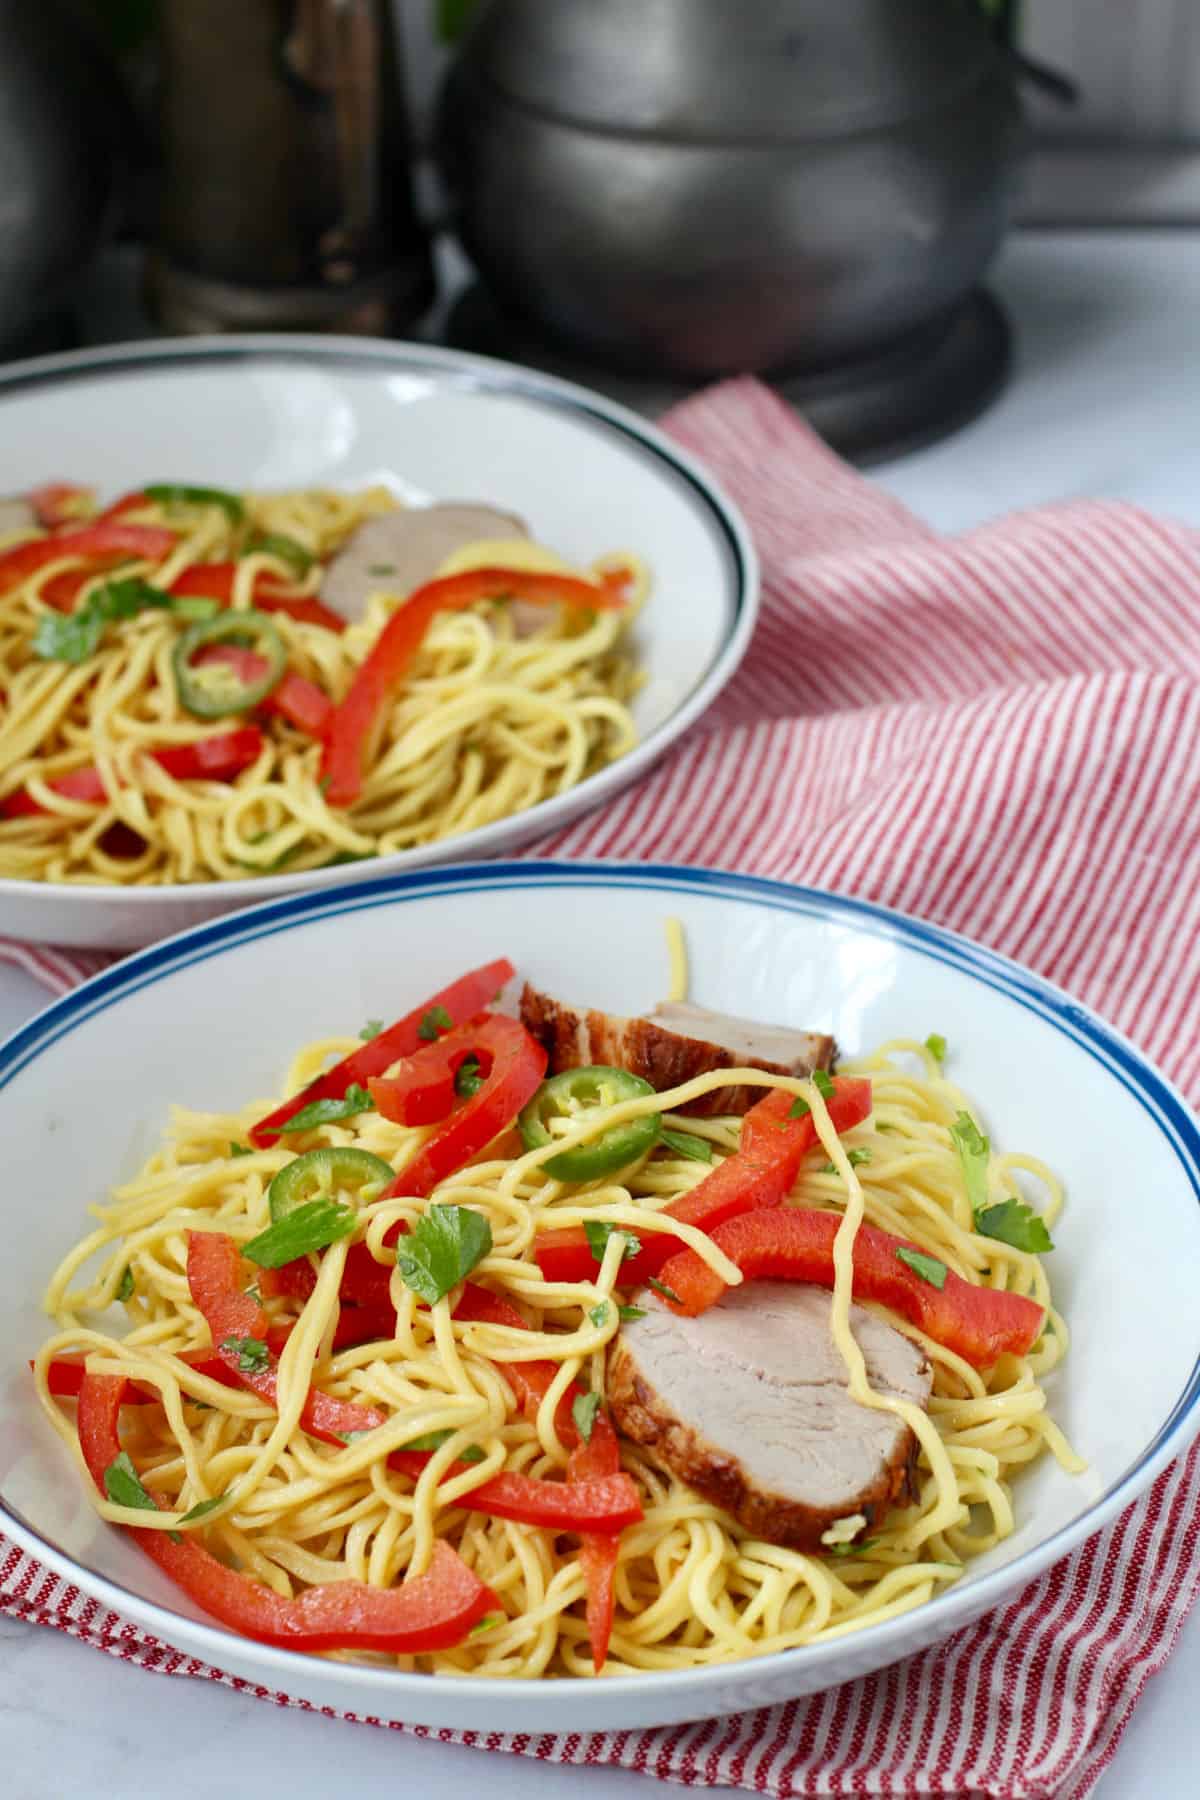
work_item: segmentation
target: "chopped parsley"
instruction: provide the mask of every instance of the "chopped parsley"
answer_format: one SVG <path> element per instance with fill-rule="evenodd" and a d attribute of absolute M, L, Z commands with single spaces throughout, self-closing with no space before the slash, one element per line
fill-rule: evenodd
<path fill-rule="evenodd" d="M 221 1341 L 219 1348 L 236 1354 L 238 1371 L 245 1374 L 258 1374 L 267 1371 L 270 1361 L 270 1354 L 266 1343 L 251 1336 L 242 1337 L 231 1335 Z"/>
<path fill-rule="evenodd" d="M 452 1029 L 453 1021 L 447 1009 L 441 1005 L 436 1005 L 428 1010 L 423 1016 L 417 1028 L 417 1036 L 424 1041 L 435 1042 L 440 1034 Z"/>
<path fill-rule="evenodd" d="M 871 1154 L 869 1150 L 864 1148 L 850 1148 L 845 1153 L 851 1167 L 857 1167 L 871 1161 Z M 833 1161 L 829 1161 L 822 1166 L 820 1173 L 838 1173 Z"/>
<path fill-rule="evenodd" d="M 452 1428 L 446 1428 L 420 1436 L 405 1443 L 401 1448 L 407 1451 L 430 1452 L 437 1450 L 456 1434 Z M 483 1460 L 485 1453 L 479 1445 L 469 1444 L 458 1453 L 458 1460 L 464 1463 L 477 1463 Z M 348 1434 L 348 1438 L 356 1436 L 360 1434 Z"/>
<path fill-rule="evenodd" d="M 298 1205 L 243 1246 L 243 1254 L 261 1267 L 278 1268 L 303 1256 L 324 1249 L 353 1231 L 356 1218 L 355 1209 L 333 1201 L 326 1195 Z"/>
<path fill-rule="evenodd" d="M 925 1253 L 901 1245 L 895 1252 L 896 1258 L 908 1266 L 918 1277 L 940 1290 L 944 1288 L 948 1271 L 946 1265 L 938 1259 Z"/>
<path fill-rule="evenodd" d="M 115 1292 L 116 1301 L 124 1303 L 131 1299 L 135 1290 L 135 1286 L 131 1267 L 126 1264 Z"/>
<path fill-rule="evenodd" d="M 848 1542 L 825 1546 L 828 1554 L 839 1557 L 852 1557 L 863 1553 L 875 1547 L 881 1540 L 877 1537 L 868 1537 L 856 1541 L 852 1540 Z"/>
<path fill-rule="evenodd" d="M 713 1156 L 713 1147 L 710 1141 L 690 1133 L 668 1129 L 664 1129 L 660 1135 L 660 1143 L 685 1158 L 711 1164 Z"/>
<path fill-rule="evenodd" d="M 280 1126 L 265 1128 L 273 1135 L 308 1130 L 323 1125 L 342 1121 L 363 1112 L 376 1110 L 375 1102 L 367 1091 L 359 1085 L 352 1083 L 341 1099 L 330 1098 L 317 1100 L 299 1110 Z"/>
<path fill-rule="evenodd" d="M 678 1305 L 683 1305 L 682 1299 L 675 1290 L 655 1277 L 651 1275 L 648 1279 L 648 1284 L 668 1301 Z"/>
<path fill-rule="evenodd" d="M 109 1499 L 115 1504 L 131 1508 L 157 1510 L 156 1503 L 145 1488 L 127 1452 L 122 1451 L 104 1471 L 105 1490 Z"/>
<path fill-rule="evenodd" d="M 226 1492 L 199 1502 L 183 1515 L 179 1521 L 181 1525 L 197 1522 L 209 1514 L 222 1504 L 228 1497 L 230 1493 Z"/>
<path fill-rule="evenodd" d="M 947 1053 L 947 1045 L 945 1037 L 937 1033 L 932 1033 L 925 1039 L 925 1047 L 939 1066 L 944 1064 Z"/>
<path fill-rule="evenodd" d="M 1013 1196 L 1002 1202 L 977 1210 L 974 1221 L 976 1231 L 982 1235 L 1022 1251 L 1035 1254 L 1050 1251 L 1054 1246 L 1045 1221 L 1030 1207 Z"/>
<path fill-rule="evenodd" d="M 588 1317 L 596 1328 L 602 1328 L 607 1322 L 609 1310 L 609 1303 L 605 1300 L 589 1310 Z"/>
<path fill-rule="evenodd" d="M 614 1231 L 620 1231 L 625 1240 L 621 1261 L 626 1261 L 638 1254 L 642 1246 L 639 1238 L 608 1221 L 587 1220 L 584 1226 L 585 1235 L 593 1256 L 598 1264 L 602 1262 L 610 1238 Z"/>
<path fill-rule="evenodd" d="M 229 1156 L 232 1158 L 242 1157 L 255 1154 L 254 1150 L 251 1146 L 235 1142 L 231 1142 L 229 1148 Z"/>
<path fill-rule="evenodd" d="M 581 1437 L 585 1443 L 590 1442 L 601 1400 L 598 1392 L 577 1394 L 572 1404 L 572 1417 Z"/>
<path fill-rule="evenodd" d="M 472 1054 L 467 1056 L 459 1066 L 455 1074 L 454 1081 L 455 1092 L 462 1098 L 471 1098 L 481 1089 L 484 1080 L 478 1058 Z"/>
<path fill-rule="evenodd" d="M 622 1322 L 633 1322 L 646 1316 L 645 1309 L 632 1305 L 620 1305 L 619 1310 L 619 1317 Z"/>
<path fill-rule="evenodd" d="M 385 1024 L 382 1019 L 369 1019 L 357 1035 L 363 1042 L 370 1042 L 380 1035 Z"/>
<path fill-rule="evenodd" d="M 410 1233 L 403 1237 L 398 1247 L 397 1266 L 401 1277 L 409 1289 L 431 1304 L 436 1304 L 490 1253 L 493 1242 L 491 1229 L 486 1217 L 468 1207 L 432 1203 Z"/>
<path fill-rule="evenodd" d="M 988 1195 L 987 1174 L 989 1155 L 989 1140 L 979 1129 L 973 1118 L 965 1111 L 959 1111 L 950 1129 L 950 1134 L 958 1152 L 968 1199 L 976 1216 L 986 1204 Z"/>

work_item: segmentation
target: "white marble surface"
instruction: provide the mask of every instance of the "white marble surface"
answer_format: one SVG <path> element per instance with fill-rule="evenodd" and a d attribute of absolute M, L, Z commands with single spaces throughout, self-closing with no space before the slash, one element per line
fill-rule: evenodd
<path fill-rule="evenodd" d="M 1017 365 L 1012 387 L 984 417 L 949 441 L 875 471 L 874 478 L 932 523 L 947 530 L 970 526 L 1011 508 L 1074 495 L 1121 495 L 1200 524 L 1200 410 L 1194 401 L 1200 356 L 1200 233 L 1024 234 L 1009 245 L 994 281 L 1018 325 Z M 644 1777 L 603 1770 L 566 1770 L 478 1753 L 272 1707 L 214 1685 L 151 1676 L 50 1632 L 0 1618 L 0 1791 L 16 1800 L 118 1800 L 148 1790 L 146 1770 L 166 1771 L 171 1800 L 209 1800 L 211 1793 L 252 1794 L 286 1780 L 292 1800 L 326 1800 L 352 1783 L 356 1796 L 403 1795 L 436 1785 L 444 1800 L 472 1800 L 482 1782 L 497 1800 L 528 1794 L 535 1780 L 544 1800 L 579 1794 L 586 1800 L 623 1800 L 651 1792 Z M 1167 1670 L 1151 1683 L 1100 1791 L 1104 1800 L 1193 1800 L 1200 1757 L 1200 1619 L 1193 1617 Z M 0 1032 L 7 1033 L 34 1011 L 43 996 L 28 977 L 0 968 Z"/>

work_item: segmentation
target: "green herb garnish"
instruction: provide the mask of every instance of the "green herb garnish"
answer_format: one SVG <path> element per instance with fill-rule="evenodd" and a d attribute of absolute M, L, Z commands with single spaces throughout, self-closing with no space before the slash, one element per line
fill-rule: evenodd
<path fill-rule="evenodd" d="M 156 1503 L 145 1488 L 127 1452 L 122 1451 L 104 1471 L 105 1490 L 109 1499 L 115 1504 L 131 1508 L 158 1510 Z"/>
<path fill-rule="evenodd" d="M 655 1277 L 651 1275 L 648 1279 L 648 1285 L 669 1301 L 679 1305 L 683 1304 L 682 1299 L 675 1290 Z"/>
<path fill-rule="evenodd" d="M 431 1452 L 440 1448 L 455 1434 L 453 1428 L 445 1428 L 419 1437 L 405 1443 L 401 1448 L 408 1451 Z M 484 1460 L 485 1453 L 479 1445 L 470 1444 L 458 1453 L 458 1460 L 464 1463 L 477 1463 Z"/>
<path fill-rule="evenodd" d="M 483 1077 L 479 1060 L 475 1055 L 468 1055 L 459 1066 L 455 1074 L 454 1081 L 455 1092 L 462 1098 L 471 1098 L 479 1091 L 483 1084 Z"/>
<path fill-rule="evenodd" d="M 1051 1251 L 1054 1247 L 1045 1221 L 1030 1207 L 1013 1196 L 1002 1202 L 976 1211 L 974 1221 L 976 1231 L 982 1235 L 1022 1251 L 1035 1254 Z"/>
<path fill-rule="evenodd" d="M 989 1156 L 989 1140 L 979 1129 L 973 1118 L 966 1111 L 959 1111 L 950 1129 L 950 1134 L 958 1152 L 968 1198 L 974 1215 L 985 1207 L 988 1195 L 987 1173 Z"/>
<path fill-rule="evenodd" d="M 852 1557 L 863 1553 L 876 1546 L 881 1540 L 877 1537 L 870 1537 L 859 1540 L 822 1547 L 830 1554 L 839 1557 Z"/>
<path fill-rule="evenodd" d="M 293 1208 L 243 1247 L 243 1254 L 261 1267 L 278 1268 L 303 1256 L 324 1249 L 349 1234 L 354 1228 L 356 1216 L 355 1210 L 327 1198 L 316 1198 Z"/>
<path fill-rule="evenodd" d="M 944 1288 L 948 1271 L 946 1265 L 938 1259 L 925 1253 L 902 1246 L 895 1250 L 895 1257 L 905 1264 L 919 1277 L 939 1290 Z"/>
<path fill-rule="evenodd" d="M 124 1303 L 131 1299 L 135 1290 L 133 1274 L 130 1266 L 126 1264 L 116 1289 L 114 1297 L 116 1301 Z"/>
<path fill-rule="evenodd" d="M 633 1322 L 646 1316 L 646 1310 L 633 1305 L 622 1305 L 618 1308 L 621 1322 Z"/>
<path fill-rule="evenodd" d="M 590 1442 L 601 1400 L 598 1392 L 576 1394 L 572 1407 L 572 1416 L 577 1429 L 584 1442 Z"/>
<path fill-rule="evenodd" d="M 596 1328 L 601 1328 L 606 1324 L 610 1305 L 605 1300 L 589 1310 L 588 1317 Z"/>
<path fill-rule="evenodd" d="M 845 1153 L 851 1167 L 857 1167 L 871 1161 L 871 1154 L 869 1150 L 864 1148 L 850 1148 Z M 819 1172 L 824 1173 L 838 1173 L 833 1161 L 829 1161 L 824 1164 Z"/>
<path fill-rule="evenodd" d="M 409 1289 L 431 1304 L 437 1303 L 491 1252 L 493 1241 L 490 1225 L 483 1215 L 465 1206 L 432 1204 L 411 1231 L 399 1241 L 396 1267 Z"/>
<path fill-rule="evenodd" d="M 323 1099 L 315 1101 L 295 1113 L 282 1126 L 266 1128 L 273 1135 L 307 1130 L 323 1125 L 340 1121 L 364 1112 L 376 1110 L 375 1101 L 363 1087 L 352 1083 L 341 1099 Z"/>
<path fill-rule="evenodd" d="M 236 1142 L 231 1142 L 229 1148 L 229 1157 L 234 1158 L 247 1156 L 255 1154 L 254 1147 Z"/>
<path fill-rule="evenodd" d="M 713 1147 L 710 1141 L 690 1133 L 668 1129 L 664 1129 L 660 1135 L 660 1143 L 675 1151 L 677 1155 L 690 1159 L 710 1164 L 713 1157 Z"/>
<path fill-rule="evenodd" d="M 945 1037 L 940 1034 L 932 1033 L 925 1039 L 925 1047 L 939 1066 L 944 1064 L 947 1053 L 947 1045 Z"/>
<path fill-rule="evenodd" d="M 241 1337 L 232 1335 L 221 1341 L 219 1348 L 237 1354 L 239 1372 L 247 1374 L 257 1374 L 265 1372 L 269 1366 L 270 1358 L 268 1347 L 264 1342 L 250 1336 Z"/>
<path fill-rule="evenodd" d="M 380 1035 L 384 1027 L 384 1022 L 380 1019 L 370 1019 L 358 1033 L 359 1038 L 365 1042 L 370 1042 Z"/>
<path fill-rule="evenodd" d="M 179 1519 L 179 1525 L 191 1524 L 198 1521 L 212 1512 L 229 1498 L 229 1492 L 225 1493 L 200 1501 Z"/>
<path fill-rule="evenodd" d="M 435 1041 L 441 1033 L 451 1030 L 453 1023 L 450 1015 L 444 1006 L 436 1005 L 428 1010 L 423 1016 L 417 1028 L 417 1034 L 420 1039 L 430 1042 Z"/>
<path fill-rule="evenodd" d="M 824 1069 L 818 1068 L 813 1070 L 810 1080 L 825 1100 L 832 1098 L 836 1092 L 834 1081 Z"/>
<path fill-rule="evenodd" d="M 312 552 L 288 534 L 255 532 L 246 543 L 246 553 L 262 553 L 270 555 L 290 565 L 295 572 L 301 576 L 307 573 L 316 559 Z"/>
<path fill-rule="evenodd" d="M 589 1220 L 585 1222 L 584 1229 L 588 1244 L 597 1263 L 602 1262 L 610 1238 L 614 1231 L 620 1231 L 625 1239 L 621 1262 L 631 1259 L 641 1250 L 641 1241 L 634 1235 L 616 1226 L 610 1221 Z"/>

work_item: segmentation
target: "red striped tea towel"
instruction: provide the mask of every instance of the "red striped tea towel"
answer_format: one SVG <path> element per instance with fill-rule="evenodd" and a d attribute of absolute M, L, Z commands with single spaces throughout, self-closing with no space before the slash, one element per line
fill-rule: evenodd
<path fill-rule="evenodd" d="M 748 516 L 764 561 L 766 607 L 745 666 L 714 709 L 649 777 L 605 808 L 528 852 L 704 863 L 805 881 L 881 901 L 973 935 L 1063 984 L 1129 1034 L 1196 1101 L 1200 1083 L 1200 536 L 1118 504 L 1073 504 L 1001 520 L 955 539 L 940 538 L 837 461 L 767 390 L 746 379 L 715 388 L 673 411 L 666 428 L 708 463 Z M 1200 1584 L 1200 1449 L 1193 1449 L 1116 1523 L 1002 1609 L 935 1649 L 880 1674 L 780 1708 L 668 1730 L 529 1738 L 462 1733 L 457 1741 L 558 1761 L 627 1766 L 691 1786 L 738 1785 L 765 1794 L 975 1795 L 1083 1800 L 1107 1765 L 1147 1678 L 1165 1662 Z M 10 1613 L 57 1627 L 148 1668 L 247 1686 L 172 1650 L 81 1596 L 0 1539 L 0 1604 Z M 82 972 L 74 955 L 0 946 L 60 991 Z"/>

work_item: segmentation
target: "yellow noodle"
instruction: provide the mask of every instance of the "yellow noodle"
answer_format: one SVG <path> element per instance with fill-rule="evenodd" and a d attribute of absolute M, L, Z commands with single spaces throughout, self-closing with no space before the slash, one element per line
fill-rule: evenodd
<path fill-rule="evenodd" d="M 791 1201 L 840 1214 L 832 1320 L 856 1399 L 900 1415 L 920 1442 L 917 1501 L 888 1515 L 867 1545 L 844 1556 L 809 1555 L 758 1540 L 631 1443 L 621 1443 L 622 1464 L 639 1487 L 646 1516 L 621 1534 L 609 1673 L 698 1667 L 839 1637 L 915 1608 L 1015 1528 L 1019 1471 L 1048 1449 L 1069 1469 L 1082 1466 L 1048 1416 L 1044 1380 L 1066 1349 L 1059 1315 L 1027 1357 L 1006 1356 L 983 1374 L 896 1320 L 930 1352 L 935 1385 L 929 1412 L 872 1392 L 849 1323 L 849 1249 L 860 1220 L 901 1233 L 968 1279 L 1051 1301 L 1042 1262 L 976 1234 L 949 1128 L 966 1099 L 919 1046 L 903 1042 L 845 1066 L 872 1079 L 874 1114 L 839 1140 L 815 1087 L 755 1070 L 713 1071 L 664 1094 L 588 1115 L 539 1152 L 485 1157 L 440 1185 L 429 1200 L 473 1206 L 489 1220 L 494 1246 L 472 1276 L 515 1302 L 530 1330 L 454 1320 L 449 1298 L 426 1309 L 393 1273 L 394 1337 L 335 1353 L 329 1349 L 346 1241 L 330 1250 L 279 1362 L 277 1414 L 251 1394 L 221 1387 L 179 1360 L 209 1340 L 186 1283 L 186 1230 L 212 1228 L 245 1242 L 267 1224 L 266 1186 L 296 1148 L 355 1143 L 402 1166 L 429 1134 L 368 1114 L 294 1138 L 291 1148 L 233 1156 L 267 1102 L 227 1115 L 176 1110 L 162 1145 L 140 1174 L 94 1211 L 98 1224 L 53 1275 L 46 1301 L 58 1328 L 34 1362 L 39 1396 L 79 1462 L 70 1408 L 49 1395 L 47 1366 L 54 1355 L 83 1352 L 96 1372 L 123 1373 L 159 1391 L 163 1405 L 126 1409 L 125 1444 L 143 1479 L 171 1508 L 152 1518 L 94 1497 L 105 1518 L 172 1530 L 197 1501 L 224 1496 L 197 1529 L 209 1547 L 286 1596 L 314 1582 L 350 1577 L 387 1587 L 425 1566 L 436 1538 L 445 1536 L 498 1595 L 505 1617 L 452 1651 L 390 1660 L 397 1667 L 510 1676 L 591 1674 L 583 1570 L 571 1538 L 473 1514 L 465 1498 L 480 1479 L 504 1468 L 542 1477 L 561 1473 L 567 1454 L 554 1426 L 557 1403 L 578 1376 L 602 1391 L 606 1347 L 620 1326 L 612 1294 L 620 1276 L 621 1228 L 672 1232 L 730 1281 L 741 1277 L 707 1238 L 662 1216 L 661 1208 L 708 1172 L 698 1163 L 669 1155 L 589 1186 L 571 1188 L 541 1173 L 546 1157 L 615 1123 L 658 1108 L 670 1116 L 692 1099 L 734 1082 L 804 1094 L 821 1142 L 802 1170 Z M 592 1219 L 616 1225 L 591 1281 L 547 1283 L 531 1254 L 537 1229 Z M 309 1385 L 387 1413 L 388 1424 L 342 1448 L 309 1438 L 295 1423 Z M 385 1241 L 398 1217 L 413 1224 L 429 1203 L 418 1199 L 364 1204 L 356 1233 L 385 1265 L 395 1260 Z M 533 1422 L 516 1410 L 503 1370 L 533 1357 L 558 1363 L 558 1373 Z M 415 1482 L 385 1467 L 391 1449 L 440 1430 L 452 1432 Z M 307 1047 L 287 1074 L 290 1094 L 355 1042 L 338 1038 Z M 1062 1191 L 1051 1171 L 1022 1157 L 995 1158 L 988 1178 L 998 1194 L 1010 1168 L 1035 1172 L 1057 1214 Z M 713 1143 L 715 1161 L 737 1148 L 739 1119 L 678 1120 Z M 107 1328 L 125 1269 L 132 1280 L 123 1337 Z M 295 1316 L 296 1301 L 267 1300 L 274 1323 Z M 464 1473 L 453 1466 L 469 1444 L 484 1458 Z"/>
<path fill-rule="evenodd" d="M 185 745 L 246 723 L 243 714 L 203 720 L 181 708 L 170 663 L 182 620 L 159 607 L 108 625 L 95 652 L 81 664 L 41 659 L 32 647 L 39 620 L 58 617 L 42 596 L 55 577 L 86 566 L 68 553 L 0 596 L 0 801 L 26 788 L 44 811 L 0 820 L 0 876 L 77 884 L 163 885 L 295 871 L 425 845 L 504 818 L 563 792 L 634 747 L 638 734 L 627 705 L 640 680 L 629 652 L 630 623 L 649 592 L 649 573 L 636 556 L 621 552 L 599 558 L 590 573 L 621 565 L 631 573 L 627 609 L 584 613 L 553 606 L 531 636 L 516 637 L 509 603 L 498 601 L 435 617 L 369 750 L 361 797 L 347 810 L 328 806 L 321 782 L 321 746 L 276 715 L 262 716 L 262 754 L 233 780 L 175 780 L 148 753 L 166 746 Z M 118 571 L 163 589 L 194 564 L 238 558 L 231 604 L 249 608 L 260 573 L 308 596 L 319 592 L 322 565 L 364 519 L 396 506 L 387 491 L 376 487 L 353 495 L 323 490 L 245 497 L 246 520 L 234 526 L 219 505 L 177 507 L 164 515 L 180 539 L 161 563 L 131 560 Z M 382 590 L 370 595 L 364 618 L 340 633 L 273 613 L 291 667 L 340 701 L 402 597 Z M 244 553 L 253 533 L 286 534 L 317 560 L 305 576 L 269 552 Z M 98 769 L 107 795 L 101 803 L 72 800 L 50 784 L 90 764 Z M 124 522 L 162 525 L 165 509 L 149 502 Z M 113 573 L 107 570 L 87 582 L 75 604 L 80 607 Z M 110 828 L 119 823 L 142 843 L 112 844 Z M 455 566 L 470 566 L 469 552 L 459 551 Z"/>

